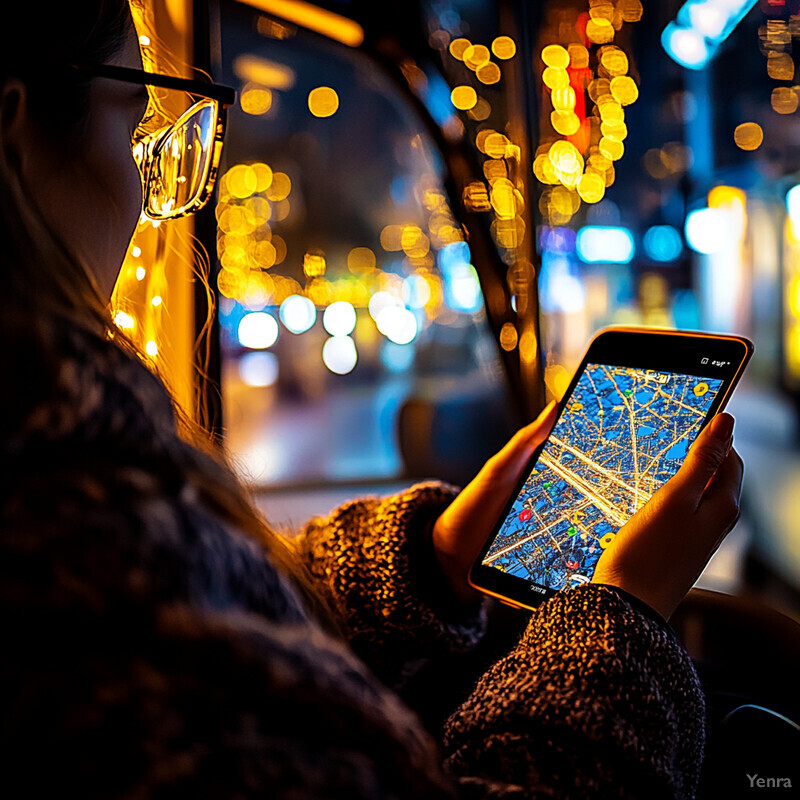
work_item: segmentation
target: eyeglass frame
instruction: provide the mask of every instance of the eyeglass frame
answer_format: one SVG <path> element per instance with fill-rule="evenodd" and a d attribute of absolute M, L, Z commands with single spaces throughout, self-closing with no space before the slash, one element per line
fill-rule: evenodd
<path fill-rule="evenodd" d="M 135 68 L 104 64 L 96 65 L 68 64 L 69 68 L 97 77 L 107 78 L 140 85 L 179 90 L 198 97 L 215 101 L 217 105 L 217 116 L 209 170 L 204 187 L 189 206 L 180 213 L 155 218 L 160 220 L 175 218 L 194 213 L 204 207 L 212 193 L 216 181 L 223 144 L 227 118 L 227 108 L 235 103 L 236 89 L 221 84 L 161 74 Z M 175 122 L 158 132 L 158 140 L 167 137 L 173 131 Z M 145 194 L 143 209 L 147 206 Z M 148 177 L 143 175 L 146 184 Z M 143 188 L 148 192 L 147 185 Z"/>

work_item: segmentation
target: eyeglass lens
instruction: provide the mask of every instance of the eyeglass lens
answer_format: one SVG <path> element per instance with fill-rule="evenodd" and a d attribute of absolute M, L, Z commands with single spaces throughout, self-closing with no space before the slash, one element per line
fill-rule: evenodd
<path fill-rule="evenodd" d="M 216 104 L 212 101 L 201 101 L 186 112 L 172 127 L 169 133 L 160 140 L 152 151 L 145 208 L 149 216 L 156 218 L 165 218 L 179 215 L 191 209 L 203 193 L 210 172 L 216 121 Z"/>

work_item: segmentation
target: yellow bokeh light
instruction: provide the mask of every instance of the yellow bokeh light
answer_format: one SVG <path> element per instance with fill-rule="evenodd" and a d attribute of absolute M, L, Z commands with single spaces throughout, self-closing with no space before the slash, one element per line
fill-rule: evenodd
<path fill-rule="evenodd" d="M 570 82 L 568 73 L 565 68 L 548 67 L 544 70 L 542 78 L 546 86 L 552 90 L 556 90 L 563 89 L 569 86 Z"/>
<path fill-rule="evenodd" d="M 368 247 L 357 247 L 350 250 L 347 257 L 347 263 L 349 271 L 356 273 L 372 272 L 376 267 L 376 257 L 374 252 Z"/>
<path fill-rule="evenodd" d="M 234 59 L 234 71 L 243 81 L 255 84 L 263 87 L 285 91 L 293 87 L 296 79 L 294 71 L 288 66 L 250 54 L 243 54 Z"/>
<path fill-rule="evenodd" d="M 582 200 L 588 203 L 597 203 L 602 199 L 605 193 L 605 180 L 599 175 L 592 173 L 585 173 L 578 182 L 577 191 Z"/>
<path fill-rule="evenodd" d="M 272 105 L 272 93 L 269 89 L 255 85 L 248 85 L 244 87 L 240 96 L 240 105 L 243 111 L 249 115 L 258 116 L 266 114 L 270 109 Z"/>
<path fill-rule="evenodd" d="M 737 126 L 734 132 L 734 140 L 736 145 L 741 149 L 747 151 L 752 151 L 758 149 L 763 142 L 764 135 L 761 126 L 754 122 L 746 122 Z"/>
<path fill-rule="evenodd" d="M 610 95 L 610 80 L 603 78 L 596 78 L 590 82 L 587 90 L 589 95 L 593 102 L 598 103 L 603 96 Z"/>
<path fill-rule="evenodd" d="M 614 4 L 611 2 L 603 2 L 603 0 L 590 0 L 589 4 L 590 6 L 589 13 L 591 19 L 604 19 L 610 22 L 613 22 L 615 14 Z"/>
<path fill-rule="evenodd" d="M 273 236 L 271 240 L 272 243 L 275 248 L 276 252 L 275 264 L 279 264 L 283 262 L 287 254 L 287 246 L 285 240 L 279 236 Z"/>
<path fill-rule="evenodd" d="M 401 238 L 401 248 L 409 257 L 416 258 L 421 258 L 428 254 L 430 247 L 430 241 L 428 236 L 416 225 L 407 225 L 403 227 Z"/>
<path fill-rule="evenodd" d="M 325 257 L 321 254 L 308 252 L 304 255 L 303 264 L 303 270 L 305 275 L 310 278 L 319 277 L 325 274 L 326 270 L 326 262 Z"/>
<path fill-rule="evenodd" d="M 220 292 L 223 296 L 232 299 L 238 299 L 242 294 L 246 287 L 245 280 L 241 272 L 233 272 L 222 269 L 217 278 L 217 285 Z"/>
<path fill-rule="evenodd" d="M 261 163 L 256 163 L 251 165 L 256 177 L 256 192 L 265 192 L 271 185 L 273 178 L 273 171 L 267 164 Z"/>
<path fill-rule="evenodd" d="M 581 154 L 578 150 L 572 143 L 565 141 L 558 141 L 553 144 L 549 151 L 548 156 L 553 165 L 558 172 L 570 174 L 583 171 L 584 160 Z"/>
<path fill-rule="evenodd" d="M 275 221 L 280 221 L 285 220 L 289 215 L 291 208 L 290 202 L 286 199 L 283 199 L 276 202 L 273 208 Z"/>
<path fill-rule="evenodd" d="M 486 160 L 483 165 L 483 172 L 486 178 L 491 180 L 495 178 L 508 177 L 508 170 L 506 165 L 503 161 L 491 160 Z"/>
<path fill-rule="evenodd" d="M 588 67 L 589 63 L 589 53 L 586 47 L 580 44 L 573 43 L 568 46 L 568 52 L 570 65 L 576 69 L 583 69 Z"/>
<path fill-rule="evenodd" d="M 603 121 L 615 121 L 624 122 L 625 116 L 624 110 L 620 104 L 612 100 L 611 101 L 605 102 L 598 106 L 599 113 Z"/>
<path fill-rule="evenodd" d="M 785 80 L 790 81 L 794 79 L 795 70 L 793 57 L 788 53 L 771 51 L 768 53 L 767 70 L 769 77 L 776 80 Z"/>
<path fill-rule="evenodd" d="M 552 162 L 547 154 L 541 154 L 534 159 L 533 170 L 535 175 L 541 183 L 553 185 L 559 182 L 558 175 Z"/>
<path fill-rule="evenodd" d="M 598 145 L 600 152 L 612 161 L 617 161 L 621 159 L 624 153 L 624 144 L 620 141 L 606 137 L 602 137 Z"/>
<path fill-rule="evenodd" d="M 623 21 L 628 22 L 636 22 L 641 19 L 643 11 L 641 0 L 619 0 L 617 6 L 622 16 Z"/>
<path fill-rule="evenodd" d="M 274 265 L 276 261 L 277 252 L 273 242 L 264 240 L 258 243 L 255 247 L 254 257 L 258 266 L 264 269 L 268 269 Z"/>
<path fill-rule="evenodd" d="M 598 151 L 591 154 L 588 160 L 588 164 L 599 171 L 604 172 L 613 166 L 612 160 Z"/>
<path fill-rule="evenodd" d="M 151 357 L 156 357 L 158 354 L 158 347 L 156 342 L 152 340 L 146 341 L 145 349 L 146 353 Z"/>
<path fill-rule="evenodd" d="M 486 138 L 484 144 L 484 151 L 490 158 L 502 158 L 505 156 L 510 143 L 509 139 L 503 134 L 496 132 L 491 132 Z"/>
<path fill-rule="evenodd" d="M 489 62 L 479 67 L 476 71 L 476 76 L 483 84 L 490 85 L 498 83 L 501 78 L 501 71 L 498 65 L 493 62 Z"/>
<path fill-rule="evenodd" d="M 151 298 L 151 304 L 155 307 L 157 307 L 161 305 L 163 301 L 163 299 L 160 295 L 156 295 Z"/>
<path fill-rule="evenodd" d="M 551 94 L 551 101 L 555 110 L 564 111 L 570 111 L 575 108 L 576 100 L 576 95 L 574 89 L 570 86 L 563 89 L 553 90 Z"/>
<path fill-rule="evenodd" d="M 508 36 L 498 36 L 492 43 L 491 48 L 493 53 L 497 58 L 505 60 L 513 58 L 516 53 L 516 45 L 513 39 Z"/>
<path fill-rule="evenodd" d="M 578 132 L 581 125 L 580 120 L 576 114 L 572 111 L 556 110 L 551 113 L 551 124 L 554 130 L 558 133 L 565 136 L 571 136 Z"/>
<path fill-rule="evenodd" d="M 490 61 L 491 55 L 489 49 L 484 45 L 471 45 L 463 52 L 463 61 L 470 69 L 475 70 L 482 66 Z"/>
<path fill-rule="evenodd" d="M 308 96 L 308 108 L 314 117 L 323 118 L 329 117 L 336 113 L 339 107 L 339 97 L 335 90 L 330 87 L 323 86 L 313 89 Z"/>
<path fill-rule="evenodd" d="M 545 47 L 542 51 L 541 55 L 542 59 L 546 66 L 555 68 L 564 69 L 569 65 L 569 53 L 565 48 L 560 45 L 554 44 Z"/>
<path fill-rule="evenodd" d="M 451 93 L 451 101 L 454 107 L 464 111 L 472 108 L 477 104 L 478 98 L 475 89 L 470 86 L 462 85 L 454 88 Z"/>
<path fill-rule="evenodd" d="M 628 132 L 625 123 L 614 120 L 611 120 L 602 122 L 600 130 L 603 136 L 620 141 L 624 141 Z"/>
<path fill-rule="evenodd" d="M 392 224 L 384 227 L 381 232 L 380 237 L 381 246 L 388 252 L 398 251 L 402 249 L 401 240 L 403 229 L 402 225 Z"/>
<path fill-rule="evenodd" d="M 580 198 L 577 192 L 571 190 L 563 186 L 554 187 L 550 196 L 550 210 L 562 215 L 569 215 L 570 217 L 576 213 L 580 206 Z"/>
<path fill-rule="evenodd" d="M 610 74 L 614 76 L 621 76 L 626 74 L 628 70 L 629 64 L 627 56 L 620 48 L 613 46 L 605 48 L 600 57 L 601 63 Z"/>
<path fill-rule="evenodd" d="M 513 351 L 517 345 L 518 339 L 518 334 L 515 326 L 510 322 L 505 322 L 502 327 L 499 336 L 499 342 L 504 351 Z"/>
<path fill-rule="evenodd" d="M 777 87 L 772 91 L 771 98 L 771 106 L 778 114 L 792 114 L 798 109 L 798 95 L 794 88 L 788 87 Z"/>
<path fill-rule="evenodd" d="M 517 204 L 514 187 L 512 183 L 508 178 L 495 180 L 490 191 L 491 204 L 499 218 L 503 219 L 513 219 L 517 211 Z"/>
<path fill-rule="evenodd" d="M 630 105 L 638 99 L 639 92 L 635 82 L 630 76 L 619 76 L 612 79 L 610 85 L 610 90 L 612 95 L 618 102 L 621 106 Z"/>
<path fill-rule="evenodd" d="M 244 164 L 239 164 L 230 168 L 226 174 L 226 185 L 228 190 L 232 196 L 241 199 L 249 197 L 257 190 L 258 180 L 256 173 L 251 166 Z"/>
<path fill-rule="evenodd" d="M 465 51 L 471 46 L 471 42 L 465 38 L 457 38 L 452 41 L 449 46 L 449 51 L 452 56 L 458 60 L 463 60 Z"/>
<path fill-rule="evenodd" d="M 596 17 L 589 20 L 586 27 L 586 36 L 593 42 L 597 44 L 605 44 L 613 41 L 615 30 L 610 20 L 600 17 Z"/>
<path fill-rule="evenodd" d="M 468 115 L 473 119 L 480 121 L 486 120 L 491 115 L 491 106 L 484 98 L 479 98 L 474 108 L 473 108 L 468 111 Z"/>
<path fill-rule="evenodd" d="M 489 200 L 489 195 L 485 184 L 481 181 L 472 181 L 464 188 L 463 195 L 465 207 L 470 211 L 475 212 L 481 212 L 491 210 L 491 204 Z"/>
<path fill-rule="evenodd" d="M 267 197 L 274 202 L 279 202 L 285 199 L 291 193 L 291 180 L 287 174 L 282 172 L 275 172 L 272 177 L 272 181 L 267 191 Z"/>

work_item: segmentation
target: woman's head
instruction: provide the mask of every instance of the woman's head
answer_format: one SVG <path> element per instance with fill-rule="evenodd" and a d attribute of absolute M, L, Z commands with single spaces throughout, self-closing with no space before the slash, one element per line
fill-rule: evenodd
<path fill-rule="evenodd" d="M 69 64 L 115 64 L 141 69 L 141 58 L 128 0 L 84 0 L 78 4 L 47 0 L 35 3 L 15 3 L 4 15 L 5 29 L 10 32 L 0 53 L 0 192 L 0 242 L 4 284 L 17 308 L 49 306 L 82 318 L 92 309 L 97 316 L 109 298 L 141 210 L 141 180 L 131 152 L 131 137 L 148 103 L 146 88 L 104 78 L 92 78 L 68 69 Z"/>

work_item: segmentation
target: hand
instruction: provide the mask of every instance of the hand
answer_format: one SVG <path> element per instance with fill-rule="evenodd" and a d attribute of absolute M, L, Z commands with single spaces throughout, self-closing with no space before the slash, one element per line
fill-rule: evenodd
<path fill-rule="evenodd" d="M 620 587 L 648 604 L 666 619 L 670 617 L 727 534 L 738 520 L 743 470 L 743 462 L 732 446 L 734 419 L 728 414 L 719 414 L 699 435 L 680 470 L 623 526 L 599 560 L 592 581 Z"/>
<path fill-rule="evenodd" d="M 557 404 L 553 400 L 534 422 L 519 430 L 501 451 L 488 460 L 476 477 L 467 485 L 436 521 L 433 531 L 433 545 L 438 563 L 456 598 L 466 605 L 470 605 L 483 596 L 469 585 L 467 576 L 511 495 L 534 451 L 546 438 L 552 428 L 556 415 Z"/>

